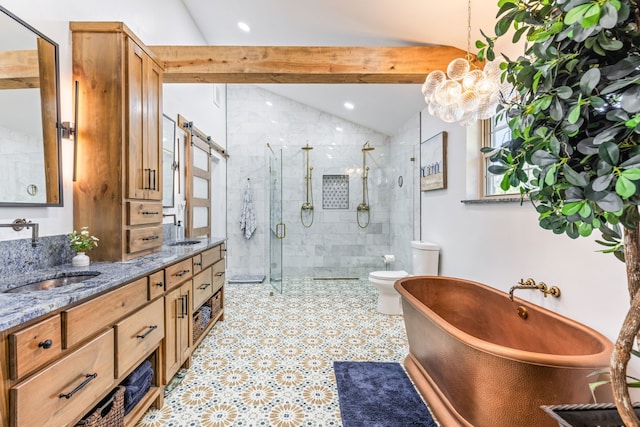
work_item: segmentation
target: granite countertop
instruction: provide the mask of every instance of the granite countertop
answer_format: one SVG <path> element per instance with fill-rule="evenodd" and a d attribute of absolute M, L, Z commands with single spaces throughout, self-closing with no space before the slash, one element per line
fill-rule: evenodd
<path fill-rule="evenodd" d="M 118 262 L 93 262 L 87 267 L 74 267 L 69 263 L 55 267 L 9 277 L 0 277 L 0 331 L 3 331 L 104 291 L 148 274 L 166 266 L 190 257 L 199 252 L 223 243 L 225 238 L 198 238 L 202 243 L 186 246 L 163 246 L 161 251 L 128 261 Z M 83 272 L 96 273 L 100 274 L 82 282 L 51 289 L 18 293 L 5 293 L 6 290 L 38 281 L 64 276 L 70 273 L 77 275 Z"/>

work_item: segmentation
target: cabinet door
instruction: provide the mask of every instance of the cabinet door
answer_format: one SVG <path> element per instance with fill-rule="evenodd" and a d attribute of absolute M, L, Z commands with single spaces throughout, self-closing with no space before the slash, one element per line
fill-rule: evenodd
<path fill-rule="evenodd" d="M 190 289 L 192 285 L 192 281 L 190 280 L 181 286 L 169 292 L 165 296 L 165 329 L 164 352 L 165 373 L 164 378 L 166 382 L 170 381 L 188 356 L 190 341 L 190 306 L 189 302 L 191 297 Z"/>
<path fill-rule="evenodd" d="M 162 118 L 162 70 L 150 57 L 145 55 L 143 63 L 144 67 L 145 79 L 143 87 L 144 100 L 146 108 L 143 109 L 143 119 L 146 126 L 146 132 L 143 139 L 143 160 L 144 164 L 143 168 L 151 172 L 151 183 L 145 195 L 145 199 L 152 200 L 162 200 Z"/>
<path fill-rule="evenodd" d="M 162 188 L 161 123 L 161 116 L 162 70 L 136 43 L 129 39 L 127 49 L 127 94 L 129 102 L 128 106 L 127 181 L 127 197 L 131 198 L 151 200 L 162 200 Z"/>
<path fill-rule="evenodd" d="M 131 198 L 144 199 L 146 190 L 151 186 L 152 173 L 144 167 L 144 152 L 143 148 L 145 129 L 143 110 L 145 106 L 143 87 L 145 78 L 144 67 L 145 52 L 135 43 L 130 38 L 127 42 L 127 68 L 126 72 L 127 82 L 128 116 L 127 137 L 127 169 L 126 173 L 127 191 L 126 197 Z"/>

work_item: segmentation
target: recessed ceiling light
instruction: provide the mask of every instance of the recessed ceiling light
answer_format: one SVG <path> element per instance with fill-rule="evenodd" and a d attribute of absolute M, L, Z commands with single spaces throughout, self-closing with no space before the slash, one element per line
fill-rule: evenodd
<path fill-rule="evenodd" d="M 339 127 L 334 128 L 337 130 L 335 131 L 342 132 L 343 130 L 343 128 L 338 126 Z"/>
<path fill-rule="evenodd" d="M 354 105 L 353 103 L 349 102 L 345 102 L 344 105 L 345 108 L 351 110 L 353 110 L 355 106 Z"/>
<path fill-rule="evenodd" d="M 245 32 L 250 32 L 250 26 L 246 23 L 241 21 L 237 24 L 240 29 Z"/>
<path fill-rule="evenodd" d="M 266 105 L 271 107 L 273 105 L 271 101 L 266 101 L 266 103 L 265 101 Z"/>

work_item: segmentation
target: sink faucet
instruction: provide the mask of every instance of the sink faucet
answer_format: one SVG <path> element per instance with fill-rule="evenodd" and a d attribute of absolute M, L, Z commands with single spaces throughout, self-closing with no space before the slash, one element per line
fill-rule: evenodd
<path fill-rule="evenodd" d="M 177 220 L 177 216 L 175 213 L 171 214 L 164 214 L 163 212 L 163 217 L 173 217 L 173 225 L 175 225 L 180 226 L 181 221 Z"/>
<path fill-rule="evenodd" d="M 546 298 L 548 294 L 549 294 L 555 297 L 559 297 L 561 293 L 560 289 L 556 286 L 552 286 L 550 289 L 544 282 L 535 283 L 534 279 L 530 278 L 525 281 L 522 278 L 518 283 L 518 285 L 512 286 L 509 291 L 509 298 L 513 303 L 513 294 L 516 289 L 529 289 L 538 290 L 542 292 Z"/>
<path fill-rule="evenodd" d="M 11 227 L 16 231 L 20 231 L 26 228 L 31 228 L 32 232 L 32 247 L 37 247 L 38 232 L 39 228 L 39 223 L 33 223 L 24 219 L 18 219 L 14 220 L 12 224 L 0 224 L 0 227 Z"/>

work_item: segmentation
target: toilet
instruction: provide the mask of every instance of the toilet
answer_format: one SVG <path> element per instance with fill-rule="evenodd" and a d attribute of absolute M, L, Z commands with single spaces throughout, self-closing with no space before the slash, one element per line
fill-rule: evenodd
<path fill-rule="evenodd" d="M 394 284 L 398 280 L 409 276 L 410 274 L 403 270 L 395 271 L 374 271 L 369 274 L 369 282 L 379 291 L 379 295 L 377 305 L 377 311 L 384 314 L 395 315 L 402 315 L 402 308 L 400 296 L 394 288 Z M 440 247 L 436 244 L 428 242 L 416 241 L 411 241 L 412 253 L 412 263 L 413 275 L 438 275 L 438 268 Z"/>

